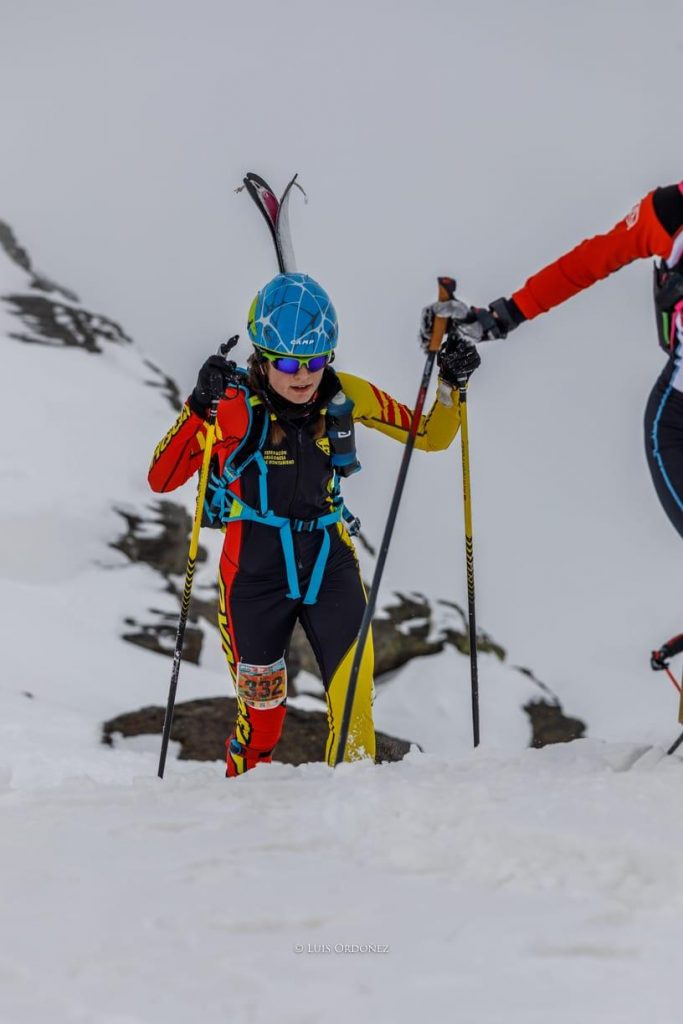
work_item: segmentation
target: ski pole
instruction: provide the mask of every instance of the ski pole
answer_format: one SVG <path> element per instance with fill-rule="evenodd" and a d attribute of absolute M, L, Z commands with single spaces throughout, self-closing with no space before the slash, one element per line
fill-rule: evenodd
<path fill-rule="evenodd" d="M 678 738 L 667 751 L 667 755 L 672 755 L 676 751 L 683 741 L 683 734 L 682 732 Z"/>
<path fill-rule="evenodd" d="M 407 440 L 381 544 L 364 614 L 360 626 L 344 706 L 335 766 L 344 760 L 359 671 L 371 625 L 385 563 L 418 430 L 437 351 L 440 347 L 448 322 L 447 318 L 435 317 L 429 347 Z M 452 278 L 443 277 L 438 279 L 439 287 L 439 301 L 446 301 L 452 298 L 455 292 L 456 282 Z"/>
<path fill-rule="evenodd" d="M 211 454 L 215 433 L 215 426 L 219 397 L 212 399 L 209 411 L 204 451 L 198 486 L 196 506 L 190 541 L 181 608 L 177 629 L 170 685 L 162 734 L 162 739 L 158 770 L 158 777 L 163 779 L 169 740 L 172 726 L 175 700 L 183 648 L 185 632 L 189 611 L 191 593 L 197 558 L 203 508 L 210 467 Z M 230 349 L 237 343 L 237 336 L 219 347 L 219 353 L 225 356 Z"/>
<path fill-rule="evenodd" d="M 480 742 L 478 677 L 476 633 L 474 564 L 469 449 L 467 392 L 468 380 L 467 376 L 458 377 L 460 412 L 460 426 L 463 488 L 465 541 L 466 570 L 468 601 L 468 618 L 473 738 L 473 744 L 476 749 Z"/>
<path fill-rule="evenodd" d="M 673 685 L 681 695 L 679 715 L 679 720 L 683 720 L 683 673 L 680 684 L 669 667 L 668 659 L 683 651 L 683 634 L 679 634 L 667 642 L 659 649 L 651 652 L 650 662 L 652 670 L 659 671 L 664 670 Z M 667 755 L 672 755 L 683 742 L 683 734 L 682 732 L 666 752 Z"/>
<path fill-rule="evenodd" d="M 668 666 L 665 666 L 666 673 L 672 684 L 678 692 L 681 695 L 681 685 L 676 678 Z"/>

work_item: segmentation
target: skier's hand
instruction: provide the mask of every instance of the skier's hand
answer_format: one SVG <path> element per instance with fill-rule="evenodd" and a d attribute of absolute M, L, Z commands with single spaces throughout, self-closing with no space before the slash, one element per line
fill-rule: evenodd
<path fill-rule="evenodd" d="M 497 339 L 505 338 L 508 332 L 507 328 L 489 308 L 472 307 L 470 311 L 473 324 L 477 326 L 479 330 L 479 341 L 487 341 Z"/>
<path fill-rule="evenodd" d="M 669 659 L 683 652 L 683 634 L 679 634 L 664 643 L 658 650 L 651 652 L 651 666 L 653 670 L 662 670 L 667 668 Z"/>
<path fill-rule="evenodd" d="M 452 388 L 456 388 L 468 380 L 481 363 L 481 358 L 475 346 L 460 339 L 456 339 L 452 329 L 446 341 L 441 347 L 437 355 L 437 362 L 439 369 L 439 377 Z"/>
<path fill-rule="evenodd" d="M 668 658 L 670 657 L 670 653 L 666 645 L 662 645 L 664 646 L 660 649 L 651 653 L 651 668 L 656 671 L 665 670 L 668 666 Z"/>
<path fill-rule="evenodd" d="M 456 299 L 436 302 L 422 309 L 418 339 L 424 351 L 428 351 L 431 341 L 435 316 L 447 318 L 453 324 L 465 323 L 470 317 L 470 308 L 464 303 Z"/>
<path fill-rule="evenodd" d="M 505 298 L 499 298 L 490 304 L 488 308 L 474 307 L 470 308 L 471 319 L 480 325 L 482 333 L 480 340 L 485 341 L 496 339 L 503 339 L 523 321 L 524 317 L 512 301 Z"/>
<path fill-rule="evenodd" d="M 235 364 L 227 360 L 221 355 L 212 355 L 205 362 L 199 371 L 197 382 L 190 398 L 190 406 L 202 416 L 214 400 L 221 398 L 227 388 L 235 380 Z"/>
<path fill-rule="evenodd" d="M 653 670 L 662 670 L 667 668 L 669 659 L 683 652 L 683 634 L 679 634 L 664 643 L 658 650 L 651 652 L 651 666 Z"/>

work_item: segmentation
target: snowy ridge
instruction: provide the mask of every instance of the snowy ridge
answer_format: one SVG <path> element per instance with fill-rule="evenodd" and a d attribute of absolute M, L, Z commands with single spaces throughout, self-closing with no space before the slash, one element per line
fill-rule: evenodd
<path fill-rule="evenodd" d="M 395 766 L 345 765 L 334 771 L 322 765 L 260 767 L 228 790 L 212 768 L 179 763 L 161 787 L 151 774 L 155 755 L 146 755 L 147 773 L 123 782 L 97 783 L 90 774 L 74 778 L 54 791 L 4 793 L 3 888 L 5 919 L 13 939 L 0 958 L 5 1019 L 15 1024 L 44 1019 L 102 1024 L 183 1024 L 199 1012 L 207 1024 L 229 1021 L 346 1024 L 347 1020 L 412 1021 L 431 1016 L 496 1024 L 519 1020 L 534 1024 L 615 1021 L 675 1023 L 678 1013 L 678 920 L 681 911 L 680 870 L 675 853 L 683 834 L 670 813 L 680 789 L 681 765 L 665 759 L 625 772 L 634 748 L 581 741 L 504 758 L 491 754 L 450 758 L 413 754 Z"/>

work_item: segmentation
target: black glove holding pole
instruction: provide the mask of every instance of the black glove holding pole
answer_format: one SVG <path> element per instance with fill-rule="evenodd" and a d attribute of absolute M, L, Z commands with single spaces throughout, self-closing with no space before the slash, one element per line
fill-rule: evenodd
<path fill-rule="evenodd" d="M 439 377 L 452 388 L 458 388 L 463 380 L 468 381 L 471 376 L 481 363 L 481 358 L 475 346 L 459 338 L 457 331 L 449 331 L 447 338 L 437 354 L 437 362 L 439 369 Z"/>
<path fill-rule="evenodd" d="M 480 325 L 482 333 L 480 340 L 485 341 L 497 339 L 503 339 L 526 319 L 512 299 L 500 298 L 494 301 L 486 308 L 470 307 L 470 315 L 473 323 Z"/>
<path fill-rule="evenodd" d="M 212 402 L 221 398 L 227 387 L 237 379 L 237 370 L 235 362 L 226 358 L 227 354 L 237 343 L 239 336 L 235 335 L 220 346 L 220 354 L 211 355 L 200 368 L 196 385 L 188 400 L 191 410 L 205 419 Z"/>
<path fill-rule="evenodd" d="M 449 323 L 445 339 L 437 355 L 440 378 L 452 388 L 457 388 L 463 380 L 467 380 L 482 362 L 474 343 L 484 340 L 482 327 L 472 313 L 471 308 L 459 300 L 452 299 L 436 303 L 422 310 L 419 338 L 423 348 L 428 346 L 432 331 L 435 315 L 448 318 Z"/>
<path fill-rule="evenodd" d="M 491 340 L 504 339 L 526 319 L 513 300 L 502 297 L 490 303 L 489 307 L 479 307 L 469 306 L 457 299 L 436 303 L 423 309 L 420 331 L 420 338 L 423 348 L 428 343 L 435 314 L 446 317 L 461 327 L 463 333 L 472 344 Z"/>
<path fill-rule="evenodd" d="M 657 650 L 651 653 L 651 668 L 656 671 L 659 670 L 665 670 L 668 666 L 669 659 L 675 656 L 683 651 L 683 634 L 679 634 L 665 643 Z"/>

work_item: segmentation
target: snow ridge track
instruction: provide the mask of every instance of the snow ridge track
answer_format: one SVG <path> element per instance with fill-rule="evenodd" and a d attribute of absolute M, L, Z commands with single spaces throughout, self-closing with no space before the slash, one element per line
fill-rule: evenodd
<path fill-rule="evenodd" d="M 675 1021 L 678 996 L 676 937 L 683 896 L 678 849 L 683 839 L 683 824 L 673 811 L 679 799 L 683 765 L 664 756 L 646 769 L 629 770 L 635 750 L 629 745 L 583 741 L 506 758 L 484 751 L 454 759 L 416 753 L 395 765 L 263 766 L 234 783 L 221 778 L 220 767 L 172 762 L 163 785 L 154 776 L 155 753 L 102 750 L 92 760 L 110 763 L 111 782 L 103 784 L 86 775 L 66 779 L 56 788 L 11 789 L 10 771 L 2 773 L 1 884 L 5 926 L 0 962 L 0 1019 L 17 1024 L 43 1020 L 97 1024 L 182 1024 L 200 1015 L 204 1024 L 230 1021 L 326 1024 L 351 1020 L 410 1021 L 431 1013 L 480 1024 L 511 1022 L 610 1022 Z"/>

